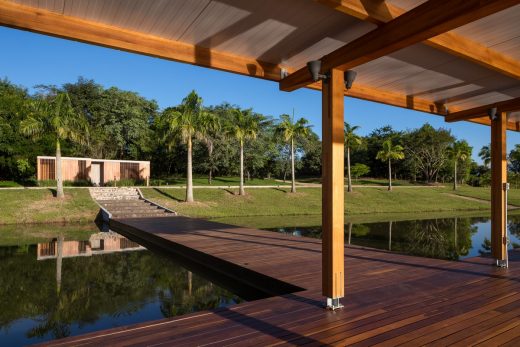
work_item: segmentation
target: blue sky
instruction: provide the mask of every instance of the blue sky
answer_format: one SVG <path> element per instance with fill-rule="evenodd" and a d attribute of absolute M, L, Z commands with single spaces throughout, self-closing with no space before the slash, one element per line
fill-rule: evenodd
<path fill-rule="evenodd" d="M 11 82 L 30 88 L 39 84 L 49 84 L 60 85 L 64 83 L 76 81 L 79 76 L 92 79 L 106 87 L 115 86 L 123 89 L 137 92 L 141 95 L 156 100 L 161 108 L 178 104 L 193 88 L 203 97 L 205 105 L 214 105 L 225 101 L 246 108 L 252 107 L 257 112 L 276 117 L 284 113 L 291 113 L 294 107 L 296 117 L 306 117 L 314 126 L 314 131 L 321 134 L 321 97 L 319 92 L 305 89 L 289 93 L 279 91 L 277 83 L 149 57 L 12 29 L 0 27 L 0 40 L 3 50 L 0 56 L 0 78 L 7 77 Z M 477 155 L 479 149 L 490 142 L 490 127 L 465 122 L 448 124 L 441 117 L 346 97 L 345 104 L 345 120 L 352 124 L 361 126 L 359 133 L 365 135 L 377 128 L 389 124 L 399 131 L 419 127 L 428 122 L 434 126 L 450 129 L 457 138 L 464 138 L 474 147 L 473 156 L 476 161 L 481 162 Z M 520 134 L 508 132 L 508 152 L 520 139 Z"/>

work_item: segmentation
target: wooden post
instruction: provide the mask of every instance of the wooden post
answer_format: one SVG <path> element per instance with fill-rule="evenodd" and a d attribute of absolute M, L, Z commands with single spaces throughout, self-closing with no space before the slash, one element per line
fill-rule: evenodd
<path fill-rule="evenodd" d="M 344 297 L 344 76 L 344 72 L 333 68 L 330 72 L 330 78 L 323 82 L 322 95 L 322 224 L 323 228 L 322 239 L 322 287 L 323 295 L 327 297 L 327 306 L 334 308 L 340 307 L 339 298 Z"/>
<path fill-rule="evenodd" d="M 505 261 L 506 257 L 506 238 L 505 219 L 506 205 L 504 200 L 505 196 L 504 185 L 507 181 L 506 135 L 507 123 L 507 114 L 504 112 L 499 112 L 491 124 L 491 245 L 493 258 L 497 260 L 499 265 Z"/>

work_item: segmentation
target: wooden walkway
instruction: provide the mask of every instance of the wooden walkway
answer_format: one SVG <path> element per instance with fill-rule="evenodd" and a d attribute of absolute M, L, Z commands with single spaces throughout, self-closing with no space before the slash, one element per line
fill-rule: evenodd
<path fill-rule="evenodd" d="M 401 255 L 377 250 L 349 247 L 345 248 L 346 296 L 343 300 L 344 309 L 333 312 L 322 309 L 321 282 L 321 245 L 319 240 L 250 229 L 183 217 L 131 219 L 111 221 L 112 228 L 136 239 L 189 255 L 216 268 L 231 266 L 232 272 L 242 268 L 246 283 L 252 274 L 258 273 L 287 283 L 305 290 L 248 302 L 230 307 L 92 333 L 51 342 L 55 346 L 75 345 L 112 346 L 144 345 L 151 346 L 187 346 L 230 345 L 243 346 L 296 345 L 414 346 L 479 345 L 492 346 L 503 345 L 520 346 L 520 252 L 511 252 L 510 269 L 497 269 L 491 265 L 491 259 L 477 258 L 454 262 Z"/>

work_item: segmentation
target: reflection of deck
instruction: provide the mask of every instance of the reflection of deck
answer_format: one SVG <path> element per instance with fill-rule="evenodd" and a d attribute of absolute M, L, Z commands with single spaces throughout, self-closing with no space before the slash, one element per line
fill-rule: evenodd
<path fill-rule="evenodd" d="M 113 221 L 112 228 L 170 249 L 200 251 L 193 256 L 205 254 L 304 288 L 304 291 L 244 303 L 232 307 L 97 332 L 52 342 L 57 345 L 219 345 L 311 344 L 370 345 L 381 343 L 388 345 L 407 344 L 415 346 L 434 342 L 439 345 L 459 344 L 465 346 L 481 342 L 491 346 L 506 342 L 518 345 L 520 338 L 520 253 L 512 252 L 511 270 L 492 268 L 490 259 L 473 258 L 458 262 L 421 258 L 347 246 L 345 252 L 346 288 L 345 308 L 335 312 L 326 311 L 321 306 L 321 244 L 319 240 L 285 235 L 181 217 L 151 219 L 132 219 Z"/>
<path fill-rule="evenodd" d="M 75 240 L 69 241 L 63 241 L 63 250 L 62 257 L 66 258 L 98 255 L 119 252 L 123 252 L 146 249 L 137 243 L 130 240 L 114 232 L 100 232 L 90 236 L 89 240 L 85 240 L 79 241 Z M 37 260 L 53 259 L 57 258 L 58 250 L 58 241 L 56 240 L 44 243 L 38 243 L 37 248 Z"/>

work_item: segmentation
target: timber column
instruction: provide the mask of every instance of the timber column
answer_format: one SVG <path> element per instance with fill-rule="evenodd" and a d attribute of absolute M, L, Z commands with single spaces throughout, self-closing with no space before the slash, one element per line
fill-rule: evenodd
<path fill-rule="evenodd" d="M 327 297 L 327 307 L 333 309 L 342 307 L 339 300 L 344 296 L 344 72 L 336 69 L 332 69 L 328 78 L 323 81 L 322 92 L 322 229 L 322 285 L 323 295 Z"/>
<path fill-rule="evenodd" d="M 498 266 L 505 266 L 507 249 L 506 238 L 506 222 L 505 218 L 506 214 L 505 189 L 505 185 L 507 181 L 506 133 L 507 127 L 507 113 L 499 111 L 496 115 L 492 116 L 491 123 L 491 245 L 493 258 L 496 259 Z"/>

